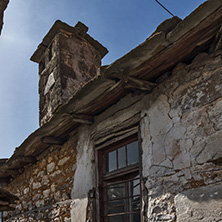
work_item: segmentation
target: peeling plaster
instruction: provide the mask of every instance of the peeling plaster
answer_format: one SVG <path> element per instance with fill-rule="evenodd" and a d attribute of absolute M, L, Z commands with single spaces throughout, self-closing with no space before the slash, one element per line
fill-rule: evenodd
<path fill-rule="evenodd" d="M 88 193 L 95 185 L 95 172 L 94 155 L 94 151 L 92 142 L 90 138 L 91 131 L 89 126 L 81 126 L 79 129 L 79 138 L 78 143 L 76 148 L 77 152 L 77 156 L 76 171 L 74 177 L 74 181 L 72 193 L 72 199 L 74 200 L 74 204 L 72 205 L 71 214 L 71 218 L 73 222 L 85 222 L 86 214 L 87 214 L 88 198 Z"/>

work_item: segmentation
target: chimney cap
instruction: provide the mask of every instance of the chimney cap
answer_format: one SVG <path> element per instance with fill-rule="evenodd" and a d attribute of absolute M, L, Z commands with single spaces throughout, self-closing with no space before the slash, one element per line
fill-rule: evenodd
<path fill-rule="evenodd" d="M 75 26 L 75 27 L 70 26 L 67 24 L 59 20 L 57 20 L 43 39 L 36 50 L 31 57 L 30 60 L 35 62 L 40 63 L 42 55 L 55 36 L 60 30 L 64 30 L 68 32 L 75 34 L 73 35 L 78 35 L 83 37 L 84 38 L 100 53 L 102 59 L 108 52 L 108 50 L 104 47 L 97 41 L 93 39 L 90 35 L 87 34 L 88 28 L 86 25 L 80 22 L 78 22 Z"/>
<path fill-rule="evenodd" d="M 78 29 L 80 32 L 87 33 L 88 31 L 88 27 L 83 23 L 79 21 L 75 26 L 74 28 Z"/>

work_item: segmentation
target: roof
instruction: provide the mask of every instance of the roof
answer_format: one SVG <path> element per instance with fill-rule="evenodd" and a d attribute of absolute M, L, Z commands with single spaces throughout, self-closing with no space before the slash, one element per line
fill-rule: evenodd
<path fill-rule="evenodd" d="M 222 0 L 209 0 L 202 4 L 192 13 L 182 21 L 175 17 L 162 23 L 152 35 L 144 42 L 121 58 L 117 60 L 109 66 L 102 67 L 101 75 L 95 78 L 75 93 L 71 99 L 56 112 L 51 120 L 31 134 L 15 151 L 13 155 L 0 167 L 0 178 L 8 178 L 12 176 L 16 177 L 26 164 L 37 162 L 37 156 L 52 144 L 61 144 L 65 142 L 70 132 L 82 123 L 92 124 L 94 116 L 99 114 L 117 102 L 128 93 L 130 88 L 137 88 L 149 92 L 156 86 L 155 82 L 157 78 L 174 67 L 178 63 L 194 57 L 197 53 L 206 49 L 221 27 L 222 17 Z"/>

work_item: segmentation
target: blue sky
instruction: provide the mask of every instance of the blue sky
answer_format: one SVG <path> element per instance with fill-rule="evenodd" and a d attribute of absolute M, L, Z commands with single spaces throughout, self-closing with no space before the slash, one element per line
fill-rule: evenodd
<path fill-rule="evenodd" d="M 38 65 L 29 60 L 36 48 L 55 21 L 59 19 L 73 26 L 79 21 L 85 23 L 89 28 L 88 33 L 94 38 L 104 45 L 109 51 L 102 61 L 104 65 L 111 63 L 144 41 L 156 28 L 160 23 L 171 16 L 153 0 L 93 0 L 46 0 L 11 0 L 5 13 L 4 23 L 5 22 L 0 40 L 0 74 L 1 79 L 0 84 L 0 97 L 1 102 L 0 117 L 0 158 L 6 158 L 11 156 L 15 148 L 19 146 L 32 132 L 38 128 Z M 164 5 L 175 15 L 183 19 L 204 1 L 202 0 L 158 0 Z"/>

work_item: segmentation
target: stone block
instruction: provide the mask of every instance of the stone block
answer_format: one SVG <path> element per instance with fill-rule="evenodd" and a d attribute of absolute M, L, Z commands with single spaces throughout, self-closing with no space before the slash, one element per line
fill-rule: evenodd
<path fill-rule="evenodd" d="M 222 132 L 220 131 L 217 132 L 208 138 L 206 140 L 205 145 L 201 152 L 200 153 L 196 158 L 198 163 L 202 164 L 206 162 L 219 160 L 220 159 L 222 158 L 222 152 L 221 148 L 222 140 Z"/>
<path fill-rule="evenodd" d="M 55 167 L 55 163 L 53 162 L 47 165 L 47 172 L 49 173 L 53 171 Z"/>
<path fill-rule="evenodd" d="M 214 184 L 204 187 L 197 188 L 186 191 L 181 193 L 176 196 L 174 200 L 175 202 L 177 214 L 177 222 L 189 222 L 187 221 L 199 222 L 197 221 L 205 222 L 222 221 L 222 201 L 221 203 L 222 195 L 222 183 L 216 183 L 218 184 Z"/>

